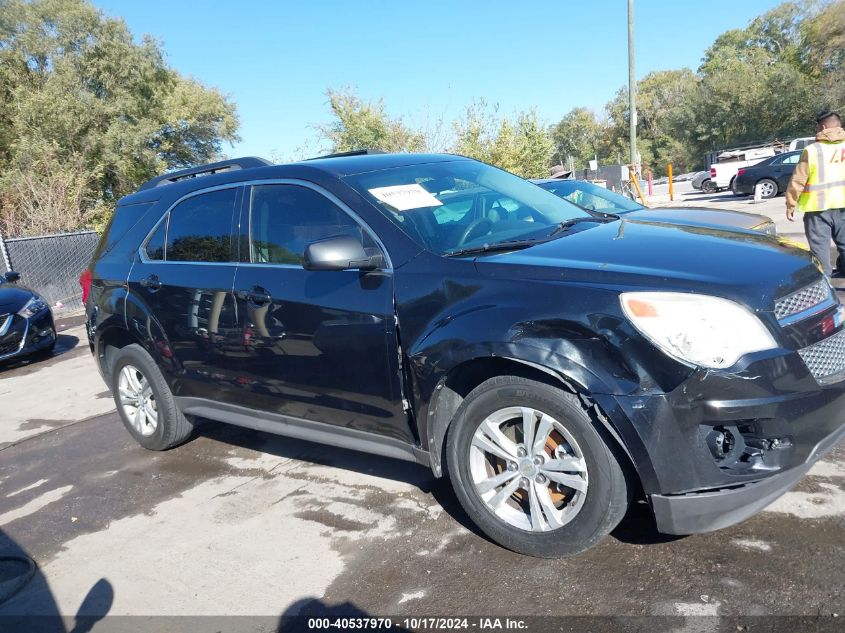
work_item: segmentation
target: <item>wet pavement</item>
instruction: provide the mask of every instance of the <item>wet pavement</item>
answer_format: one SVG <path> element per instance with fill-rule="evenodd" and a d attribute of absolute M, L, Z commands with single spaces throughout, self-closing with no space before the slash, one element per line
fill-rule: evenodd
<path fill-rule="evenodd" d="M 845 613 L 845 447 L 839 446 L 795 489 L 763 513 L 738 526 L 711 534 L 677 538 L 657 534 L 644 507 L 634 508 L 620 527 L 599 547 L 571 560 L 537 560 L 506 551 L 477 534 L 459 507 L 448 484 L 416 465 L 210 423 L 202 424 L 194 440 L 169 452 L 153 453 L 138 447 L 124 430 L 116 414 L 110 413 L 39 433 L 0 450 L 0 534 L 36 559 L 43 578 L 0 607 L 0 614 L 40 613 L 54 603 L 61 613 L 74 614 L 93 587 L 109 584 L 109 614 L 250 614 L 315 613 L 332 606 L 374 615 L 600 615 L 827 615 Z M 0 374 L 0 385 L 25 368 Z"/>
<path fill-rule="evenodd" d="M 478 534 L 460 508 L 448 484 L 418 465 L 206 422 L 192 441 L 165 453 L 145 452 L 124 430 L 91 359 L 79 323 L 69 323 L 55 358 L 0 368 L 0 556 L 15 551 L 33 557 L 39 570 L 22 591 L 0 606 L 0 616 L 49 613 L 101 615 L 264 615 L 272 622 L 281 614 L 404 616 L 459 615 L 576 615 L 685 616 L 790 615 L 831 616 L 845 613 L 845 444 L 835 448 L 797 487 L 760 514 L 739 525 L 715 533 L 678 538 L 657 534 L 645 506 L 635 506 L 617 530 L 600 546 L 574 559 L 538 560 L 508 552 Z M 243 630 L 266 630 L 266 623 L 239 622 Z M 0 565 L 0 595 L 6 584 Z"/>

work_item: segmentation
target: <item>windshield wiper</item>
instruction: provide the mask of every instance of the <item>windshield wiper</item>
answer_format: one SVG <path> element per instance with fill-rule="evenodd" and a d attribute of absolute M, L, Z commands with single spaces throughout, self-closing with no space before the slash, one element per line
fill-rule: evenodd
<path fill-rule="evenodd" d="M 494 244 L 485 244 L 481 246 L 457 250 L 444 254 L 448 257 L 454 257 L 475 254 L 480 254 L 499 251 L 516 250 L 529 247 L 539 243 L 543 240 L 533 239 L 526 240 L 514 240 L 492 243 Z"/>
<path fill-rule="evenodd" d="M 616 214 L 602 212 L 600 215 L 572 218 L 558 223 L 549 235 L 549 237 L 556 235 L 580 223 L 587 222 L 606 223 L 620 219 L 620 216 Z"/>

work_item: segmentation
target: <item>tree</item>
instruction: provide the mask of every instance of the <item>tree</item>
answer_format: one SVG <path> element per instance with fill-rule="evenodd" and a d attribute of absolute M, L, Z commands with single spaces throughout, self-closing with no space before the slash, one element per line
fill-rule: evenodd
<path fill-rule="evenodd" d="M 544 177 L 548 175 L 554 152 L 554 145 L 550 134 L 533 110 L 518 113 L 512 118 L 498 116 L 498 106 L 490 106 L 482 99 L 468 106 L 463 117 L 453 122 L 455 140 L 452 152 L 486 162 L 526 178 Z"/>
<path fill-rule="evenodd" d="M 552 126 L 550 134 L 553 142 L 557 160 L 568 169 L 570 156 L 576 169 L 586 168 L 588 161 L 593 160 L 598 154 L 602 140 L 606 133 L 606 122 L 598 120 L 593 111 L 582 107 L 576 107 L 568 112 L 559 122 Z"/>
<path fill-rule="evenodd" d="M 218 157 L 223 143 L 237 140 L 238 121 L 234 104 L 224 94 L 181 76 L 165 64 L 159 44 L 147 36 L 137 44 L 123 21 L 108 19 L 86 0 L 0 0 L 0 215 L 0 232 L 15 234 L 70 229 L 103 221 L 117 198 L 134 190 L 141 182 L 165 170 L 208 162 Z M 57 196 L 55 189 L 66 186 L 73 195 Z"/>
<path fill-rule="evenodd" d="M 331 123 L 317 126 L 318 133 L 331 144 L 330 152 L 341 152 L 362 149 L 371 149 L 389 152 L 416 152 L 425 150 L 425 139 L 421 133 L 412 131 L 399 119 L 391 119 L 386 113 L 381 99 L 375 102 L 364 101 L 350 88 L 335 90 L 330 89 L 326 92 L 334 119 Z"/>

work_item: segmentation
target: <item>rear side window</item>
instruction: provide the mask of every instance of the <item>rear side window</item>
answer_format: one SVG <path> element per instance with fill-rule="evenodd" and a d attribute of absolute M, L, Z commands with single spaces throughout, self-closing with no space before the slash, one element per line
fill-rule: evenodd
<path fill-rule="evenodd" d="M 234 261 L 232 245 L 232 228 L 233 212 L 238 190 L 234 187 L 196 195 L 183 201 L 171 210 L 167 224 L 166 243 L 164 255 L 167 261 L 204 262 L 227 262 Z"/>
<path fill-rule="evenodd" d="M 250 217 L 250 254 L 252 263 L 291 264 L 301 264 L 305 248 L 311 243 L 324 238 L 342 235 L 351 235 L 363 241 L 365 247 L 374 246 L 370 238 L 364 234 L 360 226 L 347 214 L 326 197 L 309 188 L 295 185 L 264 185 L 253 187 Z"/>
<path fill-rule="evenodd" d="M 798 163 L 801 155 L 796 153 L 788 156 L 783 159 L 783 164 L 789 165 Z"/>
<path fill-rule="evenodd" d="M 113 213 L 104 230 L 101 239 L 92 257 L 96 261 L 112 250 L 115 246 L 131 228 L 135 226 L 138 222 L 154 204 L 153 202 L 132 205 L 118 206 Z"/>

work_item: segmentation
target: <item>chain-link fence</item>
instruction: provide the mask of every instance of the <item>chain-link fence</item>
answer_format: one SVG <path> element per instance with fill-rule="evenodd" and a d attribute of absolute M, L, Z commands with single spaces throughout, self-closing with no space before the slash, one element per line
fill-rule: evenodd
<path fill-rule="evenodd" d="M 79 311 L 83 309 L 81 288 L 79 282 L 79 276 L 88 265 L 99 239 L 98 234 L 94 231 L 81 231 L 81 232 L 41 236 L 4 239 L 0 236 L 0 274 L 10 269 L 21 273 L 21 283 L 41 294 L 52 306 L 56 314 Z"/>

